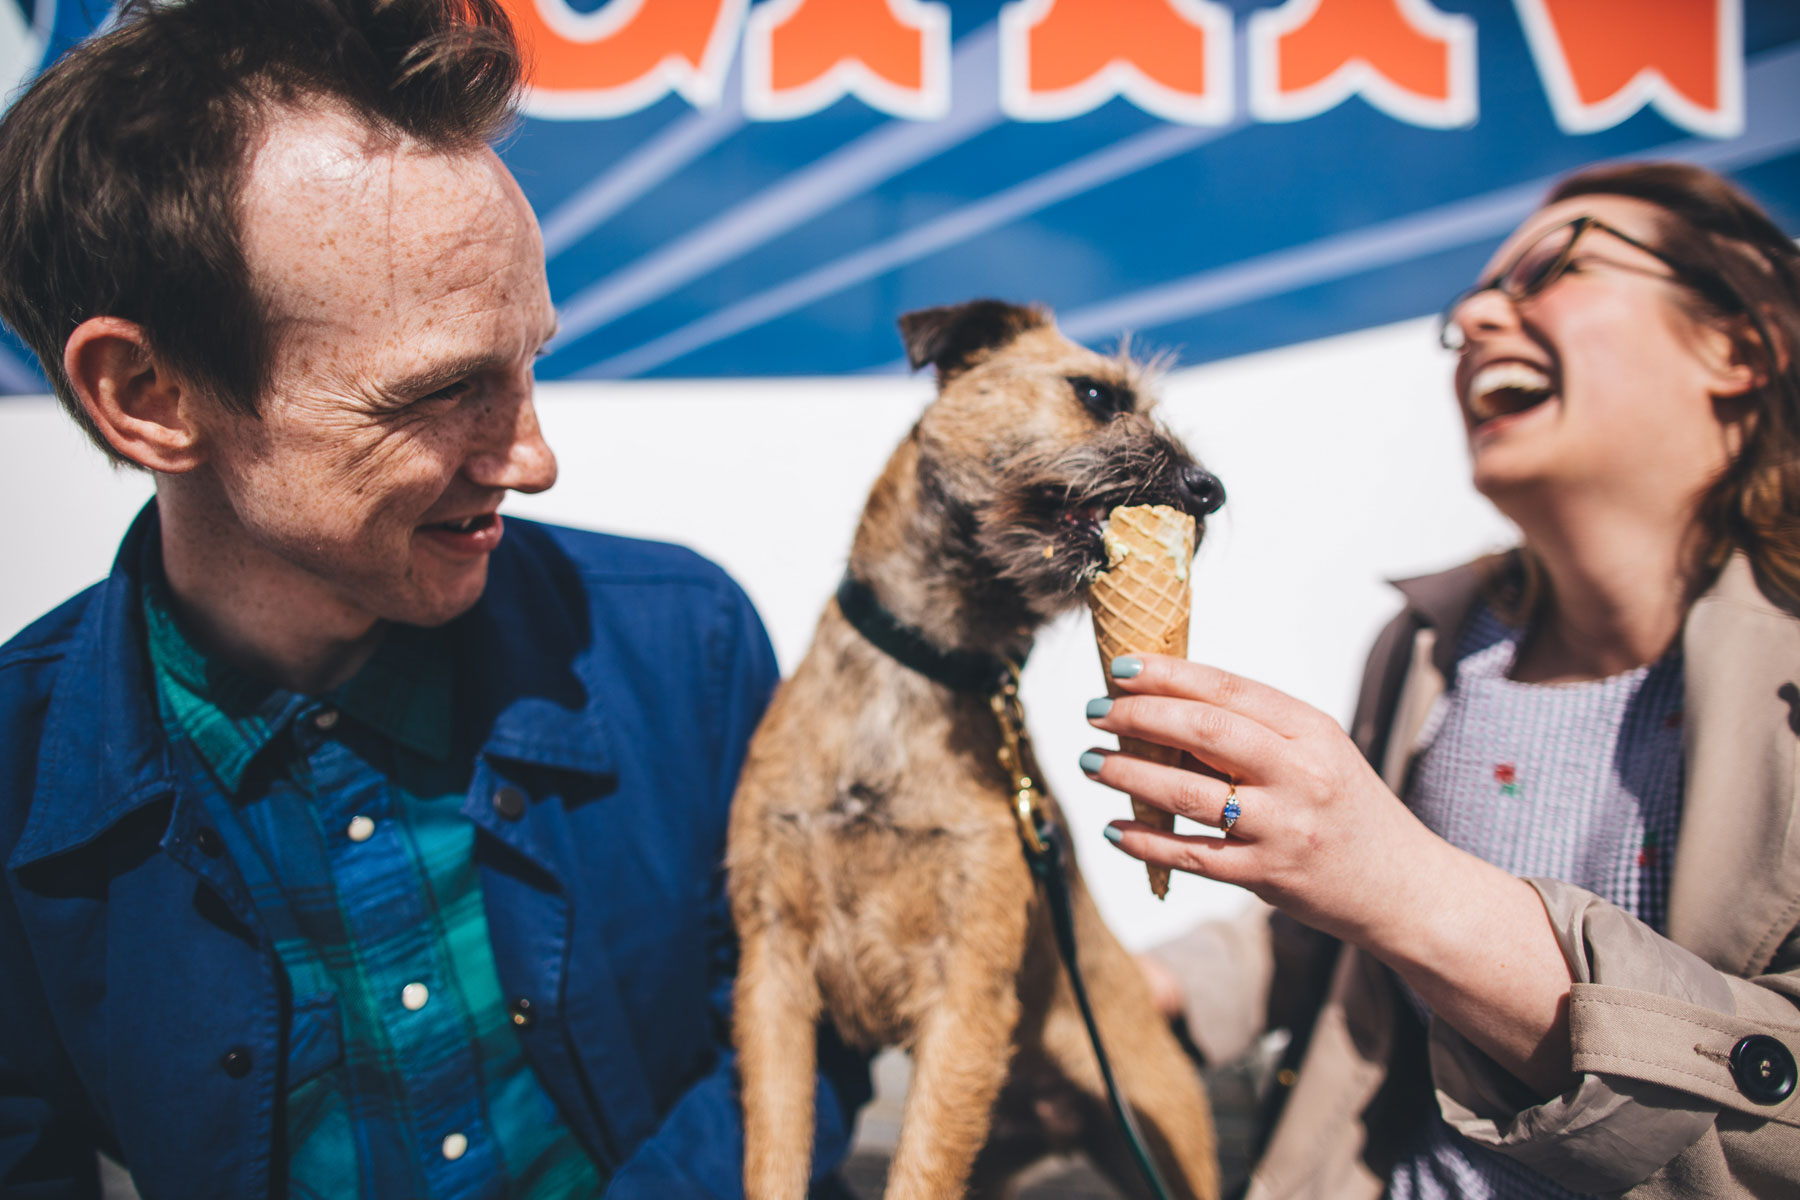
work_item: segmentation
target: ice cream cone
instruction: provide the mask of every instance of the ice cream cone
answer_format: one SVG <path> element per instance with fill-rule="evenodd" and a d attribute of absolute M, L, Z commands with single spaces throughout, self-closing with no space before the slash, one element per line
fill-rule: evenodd
<path fill-rule="evenodd" d="M 1191 605 L 1190 569 L 1195 547 L 1196 525 L 1193 517 L 1167 505 L 1118 507 L 1111 511 L 1104 536 L 1110 565 L 1090 582 L 1087 599 L 1093 615 L 1095 637 L 1110 696 L 1121 693 L 1109 670 L 1111 661 L 1121 655 L 1151 653 L 1186 657 Z M 1172 765 L 1181 762 L 1182 751 L 1133 738 L 1120 737 L 1121 750 L 1147 760 Z M 1132 799 L 1135 820 L 1165 831 L 1173 829 L 1174 815 Z M 1167 894 L 1169 870 L 1146 864 L 1151 890 L 1159 900 Z"/>

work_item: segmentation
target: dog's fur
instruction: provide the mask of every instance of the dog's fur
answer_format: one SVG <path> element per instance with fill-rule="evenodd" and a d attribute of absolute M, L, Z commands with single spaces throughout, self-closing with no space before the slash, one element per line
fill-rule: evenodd
<path fill-rule="evenodd" d="M 1010 804 L 1012 781 L 996 761 L 1001 736 L 986 697 L 952 691 L 899 664 L 856 633 L 832 601 L 807 656 L 778 693 L 753 742 L 734 803 L 728 858 L 731 902 L 742 950 L 734 1007 L 746 1135 L 745 1184 L 749 1200 L 793 1200 L 806 1194 L 812 1136 L 816 1022 L 827 1012 L 847 1044 L 869 1050 L 898 1044 L 912 1052 L 913 1075 L 886 1195 L 935 1200 L 960 1194 L 999 1195 L 1018 1169 L 1048 1153 L 1081 1148 L 1129 1195 L 1143 1188 L 1107 1106 L 1096 1061 L 1055 947 L 1046 907 L 1027 867 Z M 1148 415 L 1147 370 L 1124 356 L 1105 358 L 1064 339 L 1043 310 L 980 301 L 903 316 L 900 324 L 913 366 L 935 365 L 940 391 L 874 485 L 854 540 L 849 567 L 891 613 L 941 647 L 1021 657 L 1045 620 L 1077 603 L 1083 583 L 1104 564 L 1098 521 L 1118 503 L 1169 503 L 1205 516 L 1223 495 L 1181 446 Z M 1194 1068 L 1153 1006 L 1138 967 L 1104 926 L 1070 861 L 1080 959 L 1114 1071 L 1173 1189 L 1206 1200 L 1218 1194 L 1212 1120 Z"/>

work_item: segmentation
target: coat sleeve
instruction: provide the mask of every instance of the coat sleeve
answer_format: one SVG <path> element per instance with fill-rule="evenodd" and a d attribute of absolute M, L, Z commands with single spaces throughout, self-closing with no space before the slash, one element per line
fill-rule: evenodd
<path fill-rule="evenodd" d="M 15 845 L 33 789 L 42 709 L 34 698 L 46 693 L 53 663 L 14 660 L 0 667 L 0 803 L 0 1007 L 0 1197 L 10 1200 L 87 1200 L 98 1196 L 96 1123 L 58 1036 L 14 897 L 15 875 L 2 867 Z"/>
<path fill-rule="evenodd" d="M 731 1046 L 731 1009 L 737 950 L 721 868 L 708 897 L 711 962 L 709 993 L 713 1035 L 718 1047 L 715 1066 L 679 1099 L 656 1131 L 623 1163 L 606 1192 L 608 1197 L 661 1200 L 674 1196 L 734 1199 L 742 1196 L 742 1126 L 737 1094 L 735 1054 Z M 717 756 L 713 802 L 721 815 L 728 809 L 750 740 L 779 678 L 773 651 L 755 610 L 735 585 L 728 585 L 722 618 L 714 631 L 713 750 Z M 871 1095 L 866 1056 L 846 1050 L 828 1028 L 821 1031 L 815 1104 L 814 1197 L 839 1196 L 835 1169 L 848 1150 L 856 1112 Z M 717 855 L 722 863 L 724 847 L 721 839 Z"/>
<path fill-rule="evenodd" d="M 100 1194 L 97 1171 L 97 1144 L 88 1132 L 90 1118 L 83 1119 L 86 1109 L 51 1024 L 10 898 L 0 893 L 0 1006 L 0 1197 L 12 1200 L 96 1200 Z"/>
<path fill-rule="evenodd" d="M 1777 1067 L 1791 1073 L 1800 1050 L 1800 968 L 1747 980 L 1725 975 L 1612 904 L 1566 882 L 1534 879 L 1573 975 L 1569 1018 L 1574 1070 L 1582 1077 L 1571 1091 L 1542 1103 L 1441 1020 L 1431 1023 L 1430 1055 L 1441 1111 L 1456 1130 L 1577 1191 L 1615 1192 L 1643 1184 L 1643 1195 L 1768 1195 L 1757 1184 L 1800 1178 L 1800 1088 L 1791 1087 L 1783 1097 L 1759 1100 L 1742 1084 L 1732 1062 L 1732 1049 L 1748 1036 L 1775 1039 Z"/>

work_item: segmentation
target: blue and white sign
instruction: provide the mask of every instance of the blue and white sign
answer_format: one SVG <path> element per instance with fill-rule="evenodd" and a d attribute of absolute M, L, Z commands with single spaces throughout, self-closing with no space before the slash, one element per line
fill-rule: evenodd
<path fill-rule="evenodd" d="M 817 375 L 898 368 L 893 317 L 908 309 L 984 295 L 1049 303 L 1073 336 L 1103 343 L 1131 331 L 1139 343 L 1200 362 L 1428 313 L 1459 288 L 1558 174 L 1600 158 L 1650 156 L 1694 160 L 1737 177 L 1791 230 L 1800 230 L 1800 6 L 1786 0 L 626 0 L 508 0 L 535 67 L 524 119 L 503 152 L 538 211 L 564 332 L 539 372 L 544 379 Z M 0 89 L 10 90 L 106 16 L 100 0 L 0 0 Z M 40 392 L 44 385 L 15 341 L 0 345 L 0 390 Z"/>

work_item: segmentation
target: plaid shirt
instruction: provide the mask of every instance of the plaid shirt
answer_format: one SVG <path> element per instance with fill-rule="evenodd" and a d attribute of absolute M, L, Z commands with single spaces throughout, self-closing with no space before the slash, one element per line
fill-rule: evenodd
<path fill-rule="evenodd" d="M 313 698 L 267 687 L 194 647 L 175 624 L 155 572 L 149 572 L 143 602 L 162 715 L 175 743 L 200 759 L 217 788 L 206 799 L 225 849 L 245 881 L 287 975 L 293 1011 L 287 1046 L 286 1139 L 289 1194 L 296 1197 L 556 1198 L 599 1194 L 599 1171 L 565 1124 L 526 1061 L 515 1026 L 530 1015 L 505 1003 L 495 965 L 473 852 L 474 828 L 460 810 L 472 765 L 451 746 L 452 672 L 436 633 L 395 626 L 366 667 L 334 694 Z"/>

